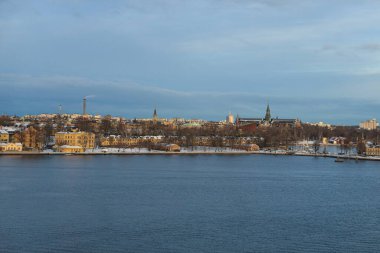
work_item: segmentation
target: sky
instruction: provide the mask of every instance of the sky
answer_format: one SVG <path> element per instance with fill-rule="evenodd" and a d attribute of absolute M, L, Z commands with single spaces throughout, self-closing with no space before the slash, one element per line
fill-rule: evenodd
<path fill-rule="evenodd" d="M 156 107 L 159 116 L 167 118 L 178 117 L 223 120 L 229 112 L 245 117 L 264 117 L 267 102 L 271 104 L 272 116 L 283 118 L 298 118 L 305 122 L 317 122 L 322 121 L 335 124 L 355 124 L 371 118 L 380 118 L 380 1 L 374 0 L 137 0 L 110 1 L 89 0 L 0 0 L 0 114 L 23 114 L 57 113 L 60 103 L 66 113 L 81 113 L 82 98 L 88 95 L 88 112 L 94 114 L 110 114 L 130 118 L 151 117 Z"/>

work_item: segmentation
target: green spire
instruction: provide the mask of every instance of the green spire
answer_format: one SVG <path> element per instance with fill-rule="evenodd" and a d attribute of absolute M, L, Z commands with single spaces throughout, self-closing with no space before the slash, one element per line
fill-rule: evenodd
<path fill-rule="evenodd" d="M 269 103 L 268 102 L 267 106 L 265 118 L 265 121 L 269 122 L 271 119 L 271 115 Z"/>

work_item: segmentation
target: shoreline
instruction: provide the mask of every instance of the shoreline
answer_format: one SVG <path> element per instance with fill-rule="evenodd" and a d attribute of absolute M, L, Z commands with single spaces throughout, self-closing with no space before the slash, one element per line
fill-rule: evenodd
<path fill-rule="evenodd" d="M 268 152 L 246 151 L 238 151 L 232 152 L 228 151 L 212 152 L 201 152 L 197 151 L 185 152 L 167 152 L 163 151 L 143 152 L 99 152 L 77 153 L 72 153 L 50 152 L 44 152 L 23 151 L 19 152 L 0 152 L 0 156 L 17 156 L 17 155 L 21 156 L 25 155 L 30 156 L 52 156 L 88 156 L 111 155 L 129 156 L 134 155 L 179 155 L 183 156 L 196 155 L 261 155 L 284 156 L 300 156 L 328 158 L 340 158 L 346 160 L 374 161 L 380 161 L 380 157 L 374 157 L 354 156 L 331 154 L 304 154 L 300 153 L 290 154 L 282 152 L 274 153 L 276 152 Z"/>

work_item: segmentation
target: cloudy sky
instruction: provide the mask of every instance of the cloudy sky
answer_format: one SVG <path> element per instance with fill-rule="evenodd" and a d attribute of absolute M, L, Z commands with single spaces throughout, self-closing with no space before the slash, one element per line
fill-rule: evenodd
<path fill-rule="evenodd" d="M 83 0 L 0 0 L 0 114 L 56 113 L 59 104 L 63 104 L 63 111 L 71 113 L 80 112 L 82 96 L 93 95 L 88 101 L 89 113 L 109 114 L 130 117 L 151 117 L 155 106 L 160 116 L 223 120 L 229 111 L 244 117 L 264 117 L 266 101 L 271 103 L 273 116 L 299 118 L 304 121 L 322 121 L 338 124 L 354 124 L 370 118 L 380 118 L 380 1 L 374 0 L 135 0 L 112 1 Z"/>

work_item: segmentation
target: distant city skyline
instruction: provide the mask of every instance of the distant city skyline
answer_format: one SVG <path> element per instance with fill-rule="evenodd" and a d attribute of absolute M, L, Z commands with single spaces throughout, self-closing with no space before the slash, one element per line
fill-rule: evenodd
<path fill-rule="evenodd" d="M 36 0 L 28 1 L 2 0 L 0 4 L 0 114 L 24 114 L 57 113 L 60 103 L 66 113 L 81 113 L 83 96 L 89 96 L 87 110 L 91 114 L 111 114 L 129 118 L 140 117 L 151 117 L 155 106 L 159 115 L 168 118 L 176 117 L 224 120 L 229 112 L 245 117 L 264 117 L 266 105 L 269 99 L 273 117 L 298 118 L 305 122 L 315 122 L 322 121 L 334 124 L 358 125 L 362 121 L 380 117 L 378 95 L 380 91 L 380 33 L 378 25 L 380 21 L 380 2 L 371 0 L 357 1 L 265 0 L 202 0 L 184 1 L 168 0 L 146 1 L 131 0 L 121 1 L 68 1 Z"/>

